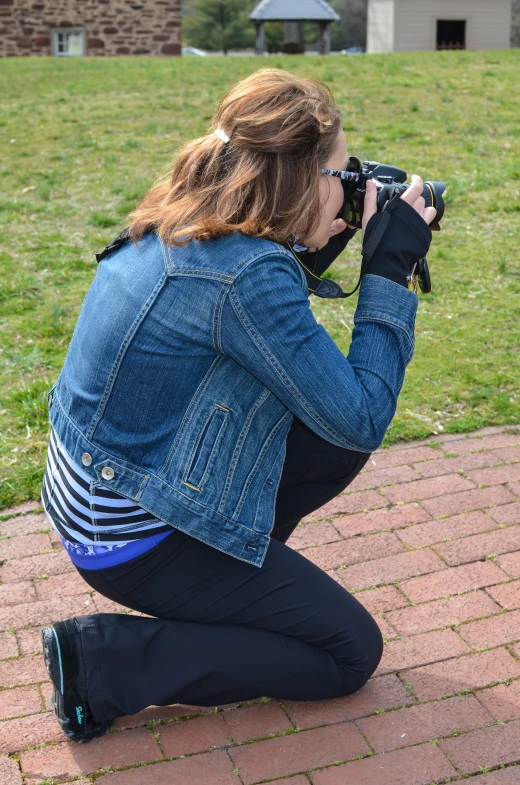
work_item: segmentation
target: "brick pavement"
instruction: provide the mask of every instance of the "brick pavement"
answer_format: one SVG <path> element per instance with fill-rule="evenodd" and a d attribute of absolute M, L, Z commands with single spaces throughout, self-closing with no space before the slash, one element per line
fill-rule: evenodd
<path fill-rule="evenodd" d="M 5 785 L 36 785 L 73 782 L 77 785 L 171 785 L 251 785 L 267 781 L 282 785 L 421 785 L 461 781 L 468 785 L 520 785 L 520 427 L 489 428 L 465 435 L 442 435 L 378 450 L 346 492 L 303 520 L 288 542 L 359 598 L 379 624 L 386 642 L 378 671 L 360 691 L 344 698 L 312 702 L 268 700 L 206 708 L 187 706 L 151 707 L 131 717 L 120 718 L 108 735 L 83 746 L 66 740 L 49 707 L 51 689 L 40 651 L 39 628 L 49 622 L 89 612 L 125 610 L 90 589 L 78 576 L 37 504 L 30 501 L 0 513 L 0 784 Z"/>

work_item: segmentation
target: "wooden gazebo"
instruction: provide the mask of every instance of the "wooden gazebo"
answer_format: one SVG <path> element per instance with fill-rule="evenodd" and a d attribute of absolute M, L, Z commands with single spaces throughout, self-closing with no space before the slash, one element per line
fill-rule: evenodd
<path fill-rule="evenodd" d="M 339 21 L 340 17 L 334 9 L 324 0 L 262 0 L 248 17 L 256 24 L 256 54 L 262 55 L 265 49 L 264 28 L 264 22 L 314 22 L 318 24 L 319 30 L 319 53 L 324 54 L 330 54 L 330 24 L 334 21 Z"/>

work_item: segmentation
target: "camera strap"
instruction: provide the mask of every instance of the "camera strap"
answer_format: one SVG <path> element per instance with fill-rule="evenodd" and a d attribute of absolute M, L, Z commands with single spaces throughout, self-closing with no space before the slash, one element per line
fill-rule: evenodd
<path fill-rule="evenodd" d="M 284 244 L 297 260 L 304 272 L 307 282 L 308 288 L 310 293 L 323 298 L 329 299 L 344 298 L 352 296 L 356 292 L 360 285 L 362 276 L 361 275 L 355 289 L 349 293 L 345 293 L 337 282 L 330 279 L 321 278 L 308 268 L 297 255 L 291 247 L 289 243 Z"/>
<path fill-rule="evenodd" d="M 307 281 L 309 292 L 319 297 L 328 299 L 343 298 L 349 297 L 357 291 L 361 282 L 361 275 L 356 287 L 351 293 L 344 293 L 339 284 L 331 279 L 324 279 L 312 272 L 297 256 L 288 243 L 284 246 L 287 247 L 301 266 L 304 272 Z M 126 243 L 130 241 L 128 226 L 108 245 L 100 252 L 95 254 L 96 260 L 98 264 L 107 256 L 120 248 Z"/>
<path fill-rule="evenodd" d="M 95 255 L 97 263 L 101 262 L 103 259 L 111 253 L 117 250 L 130 240 L 129 235 L 129 228 L 127 227 L 108 245 L 100 253 L 96 253 Z"/>
<path fill-rule="evenodd" d="M 371 220 L 374 222 L 375 226 L 367 238 L 362 250 L 362 273 L 364 272 L 380 242 L 387 228 L 390 221 L 390 215 L 385 209 L 388 203 L 386 201 L 382 211 L 371 217 Z"/>

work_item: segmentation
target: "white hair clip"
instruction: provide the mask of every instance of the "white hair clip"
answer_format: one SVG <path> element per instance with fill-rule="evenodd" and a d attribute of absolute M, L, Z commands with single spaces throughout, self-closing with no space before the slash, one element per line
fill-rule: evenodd
<path fill-rule="evenodd" d="M 221 128 L 217 128 L 213 133 L 220 137 L 225 143 L 229 142 L 231 140 L 230 139 Z"/>

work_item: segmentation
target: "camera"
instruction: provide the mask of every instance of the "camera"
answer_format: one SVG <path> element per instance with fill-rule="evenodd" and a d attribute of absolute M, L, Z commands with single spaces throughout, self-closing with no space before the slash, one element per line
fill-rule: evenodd
<path fill-rule="evenodd" d="M 362 222 L 367 179 L 373 179 L 377 189 L 377 208 L 378 212 L 382 211 L 386 202 L 396 194 L 400 195 L 408 189 L 411 184 L 406 182 L 407 173 L 400 168 L 374 161 L 361 161 L 355 157 L 350 157 L 347 171 L 352 173 L 352 179 L 341 179 L 345 198 L 343 206 L 338 216 L 358 229 L 362 229 Z M 438 181 L 424 181 L 422 195 L 425 200 L 425 207 L 433 206 L 437 211 L 437 215 L 430 225 L 431 231 L 440 231 L 440 222 L 444 214 L 445 207 L 443 196 L 446 189 L 446 183 Z"/>
<path fill-rule="evenodd" d="M 397 194 L 399 196 L 409 188 L 411 184 L 406 182 L 407 176 L 406 171 L 390 165 L 374 161 L 361 161 L 355 157 L 350 157 L 347 172 L 351 173 L 350 178 L 341 180 L 344 193 L 344 203 L 337 217 L 342 219 L 357 229 L 361 229 L 367 180 L 371 179 L 375 182 L 377 190 L 377 212 L 383 211 L 387 202 Z M 437 212 L 436 216 L 429 226 L 432 231 L 440 231 L 440 222 L 444 214 L 445 206 L 443 195 L 446 189 L 446 183 L 439 181 L 423 181 L 423 190 L 422 194 L 426 207 L 433 206 Z M 431 292 L 431 281 L 426 258 L 421 258 L 418 263 L 414 274 L 417 278 L 422 292 L 427 293 Z"/>

